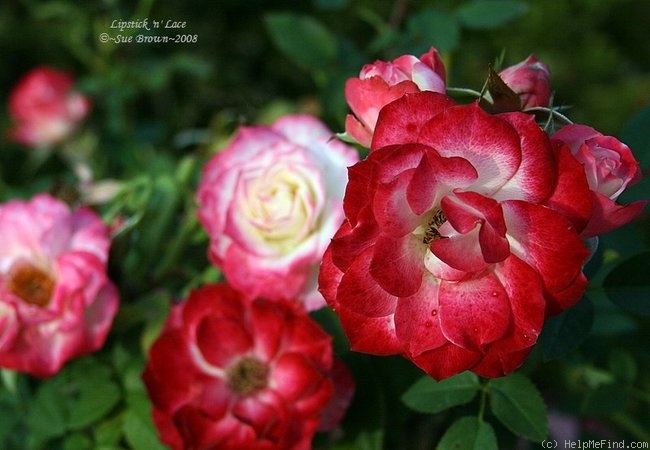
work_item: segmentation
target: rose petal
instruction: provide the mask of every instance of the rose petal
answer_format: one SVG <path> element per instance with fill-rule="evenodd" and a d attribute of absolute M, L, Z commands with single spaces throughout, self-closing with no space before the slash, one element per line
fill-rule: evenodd
<path fill-rule="evenodd" d="M 451 342 L 461 347 L 475 351 L 482 351 L 485 345 L 502 338 L 508 331 L 512 321 L 508 294 L 498 279 L 491 273 L 487 272 L 483 276 L 457 283 L 442 281 L 439 288 L 439 311 L 440 325 L 443 333 Z"/>
<path fill-rule="evenodd" d="M 437 114 L 456 104 L 451 98 L 439 93 L 426 91 L 413 94 L 407 94 L 382 108 L 377 121 L 371 147 L 372 151 L 389 145 L 413 143 L 418 142 L 418 137 L 423 126 L 426 122 Z M 408 110 L 408 114 L 403 113 Z"/>
<path fill-rule="evenodd" d="M 520 139 L 515 128 L 506 121 L 483 111 L 475 102 L 474 104 L 449 107 L 423 125 L 417 141 L 433 148 L 443 157 L 460 157 L 469 161 L 477 171 L 478 177 L 471 190 L 487 195 L 491 195 L 508 182 L 518 170 L 522 161 Z"/>

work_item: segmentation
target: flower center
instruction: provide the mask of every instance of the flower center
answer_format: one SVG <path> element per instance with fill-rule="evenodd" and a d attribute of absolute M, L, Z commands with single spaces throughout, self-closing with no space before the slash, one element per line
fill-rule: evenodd
<path fill-rule="evenodd" d="M 27 303 L 41 307 L 45 307 L 50 302 L 54 288 L 55 280 L 45 271 L 27 262 L 18 262 L 13 265 L 8 273 L 7 288 L 14 294 L 19 297 Z"/>
<path fill-rule="evenodd" d="M 269 367 L 254 357 L 243 357 L 227 370 L 227 378 L 230 388 L 235 392 L 243 396 L 246 396 L 257 392 L 265 388 L 268 383 Z"/>
<path fill-rule="evenodd" d="M 428 245 L 434 240 L 442 238 L 438 230 L 439 227 L 447 220 L 443 212 L 440 208 L 436 208 L 428 224 L 423 237 L 423 243 Z"/>

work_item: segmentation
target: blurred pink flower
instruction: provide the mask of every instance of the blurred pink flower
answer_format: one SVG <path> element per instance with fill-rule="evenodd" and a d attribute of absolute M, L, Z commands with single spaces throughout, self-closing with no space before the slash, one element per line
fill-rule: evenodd
<path fill-rule="evenodd" d="M 326 303 L 317 289 L 318 267 L 326 247 L 343 220 L 342 200 L 347 179 L 347 167 L 359 161 L 355 149 L 332 138 L 333 134 L 316 118 L 306 115 L 293 115 L 283 117 L 270 126 L 242 127 L 228 146 L 212 158 L 205 167 L 198 190 L 199 217 L 210 238 L 209 257 L 214 264 L 220 267 L 228 280 L 233 286 L 253 297 L 259 296 L 271 299 L 298 298 L 309 311 L 322 307 Z"/>
<path fill-rule="evenodd" d="M 62 202 L 46 194 L 40 194 L 29 201 L 15 200 L 0 205 L 0 321 L 0 366 L 42 377 L 50 376 L 58 372 L 65 363 L 72 358 L 98 350 L 104 342 L 118 307 L 118 292 L 106 274 L 107 257 L 110 243 L 107 228 L 95 213 L 88 209 L 81 208 L 73 212 Z"/>
<path fill-rule="evenodd" d="M 77 126 L 80 121 L 85 118 L 89 111 L 90 105 L 89 99 L 73 89 L 73 78 L 68 74 L 49 67 L 38 67 L 26 74 L 17 84 L 11 93 L 9 99 L 9 112 L 16 125 L 10 132 L 11 138 L 27 146 L 46 147 L 59 143 L 68 136 Z"/>
<path fill-rule="evenodd" d="M 151 348 L 143 379 L 153 403 L 153 417 L 162 440 L 174 449 L 224 449 L 297 450 L 311 448 L 311 441 L 317 429 L 330 429 L 338 423 L 349 402 L 353 383 L 346 372 L 341 378 L 339 366 L 333 366 L 331 338 L 297 303 L 285 301 L 250 300 L 224 283 L 205 286 L 192 292 L 184 303 L 175 306 L 161 335 Z"/>

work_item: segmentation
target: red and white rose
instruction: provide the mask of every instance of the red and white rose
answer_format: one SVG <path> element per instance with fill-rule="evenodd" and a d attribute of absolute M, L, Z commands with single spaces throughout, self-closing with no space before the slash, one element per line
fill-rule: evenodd
<path fill-rule="evenodd" d="M 278 298 L 298 298 L 309 311 L 322 307 L 325 303 L 317 288 L 318 267 L 326 247 L 343 220 L 342 199 L 347 179 L 346 168 L 359 160 L 355 149 L 332 138 L 333 134 L 316 118 L 306 115 L 290 115 L 280 119 L 270 126 L 253 126 L 241 128 L 228 146 L 212 158 L 205 167 L 198 190 L 199 217 L 210 237 L 209 257 L 213 263 L 220 267 L 228 280 L 233 286 L 253 297 Z"/>
<path fill-rule="evenodd" d="M 379 113 L 382 107 L 407 93 L 426 91 L 444 93 L 446 88 L 446 73 L 443 61 L 435 48 L 431 48 L 428 52 L 418 58 L 412 55 L 403 55 L 390 62 L 380 61 L 365 65 L 360 72 L 359 77 L 348 79 L 345 86 L 345 98 L 353 114 L 347 114 L 345 126 L 347 134 L 366 147 L 370 146 L 372 136 Z"/>
<path fill-rule="evenodd" d="M 309 449 L 317 428 L 332 428 L 340 419 L 349 401 L 353 385 L 347 373 L 333 381 L 333 361 L 331 339 L 296 302 L 262 300 L 250 300 L 224 283 L 205 286 L 192 292 L 186 301 L 174 307 L 163 332 L 151 348 L 143 378 L 153 403 L 153 417 L 162 440 L 174 449 L 201 448 L 288 450 Z M 335 397 L 335 382 L 342 394 Z"/>
<path fill-rule="evenodd" d="M 376 354 L 402 354 L 438 380 L 468 369 L 487 377 L 501 376 L 519 367 L 536 342 L 546 316 L 570 307 L 580 299 L 587 282 L 581 268 L 589 253 L 579 235 L 591 216 L 591 196 L 581 165 L 566 151 L 554 147 L 533 116 L 518 112 L 490 116 L 476 104 L 458 105 L 444 95 L 428 92 L 407 94 L 381 109 L 368 158 L 349 169 L 349 181 L 344 200 L 346 219 L 324 256 L 319 282 L 325 298 L 339 316 L 354 350 Z"/>
<path fill-rule="evenodd" d="M 642 176 L 640 167 L 629 147 L 614 137 L 605 135 L 586 125 L 572 124 L 563 127 L 552 135 L 552 139 L 568 146 L 571 152 L 584 168 L 588 184 L 593 194 L 593 214 L 582 235 L 589 237 L 599 235 L 624 225 L 639 215 L 647 202 L 639 201 L 626 205 L 616 203 L 617 199 L 626 188 L 640 181 Z"/>
<path fill-rule="evenodd" d="M 49 67 L 38 67 L 26 74 L 16 85 L 9 98 L 9 112 L 15 124 L 10 133 L 10 137 L 24 145 L 40 147 L 48 147 L 59 143 L 71 134 L 88 113 L 90 109 L 90 102 L 87 97 L 76 91 L 73 86 L 74 81 L 71 75 Z"/>
<path fill-rule="evenodd" d="M 42 377 L 55 375 L 68 360 L 97 350 L 103 345 L 118 307 L 118 292 L 107 276 L 107 261 L 110 242 L 108 229 L 94 212 L 83 207 L 72 212 L 62 201 L 41 193 L 29 201 L 15 200 L 0 205 L 0 308 L 0 366 Z"/>

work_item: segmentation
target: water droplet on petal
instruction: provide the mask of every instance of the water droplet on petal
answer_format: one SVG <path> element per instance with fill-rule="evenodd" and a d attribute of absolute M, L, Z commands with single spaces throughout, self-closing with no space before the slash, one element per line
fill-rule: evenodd
<path fill-rule="evenodd" d="M 498 292 L 494 291 L 493 290 L 492 295 L 493 297 L 497 297 L 498 296 Z"/>
<path fill-rule="evenodd" d="M 431 312 L 432 317 L 433 316 L 436 316 L 438 313 L 437 309 L 433 309 Z"/>
<path fill-rule="evenodd" d="M 426 321 L 425 324 L 426 327 L 429 328 L 433 326 L 433 323 L 430 321 Z"/>
<path fill-rule="evenodd" d="M 474 330 L 474 332 L 478 332 L 478 328 L 474 328 L 473 332 Z"/>

